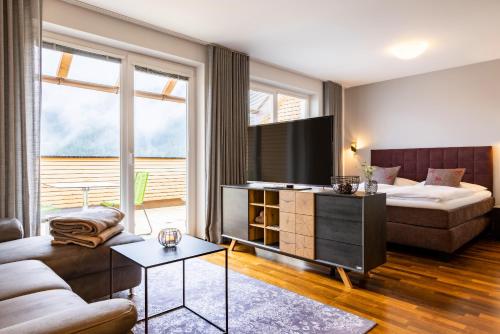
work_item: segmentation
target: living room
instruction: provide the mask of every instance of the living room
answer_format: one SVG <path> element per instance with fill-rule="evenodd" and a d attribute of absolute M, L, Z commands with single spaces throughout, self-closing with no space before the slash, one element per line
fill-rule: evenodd
<path fill-rule="evenodd" d="M 3 87 L 0 102 L 0 333 L 433 333 L 496 333 L 500 327 L 500 211 L 494 197 L 500 190 L 500 113 L 500 50 L 498 40 L 500 5 L 496 0 L 471 1 L 286 1 L 202 1 L 20 0 L 4 0 L 2 4 L 0 75 Z"/>

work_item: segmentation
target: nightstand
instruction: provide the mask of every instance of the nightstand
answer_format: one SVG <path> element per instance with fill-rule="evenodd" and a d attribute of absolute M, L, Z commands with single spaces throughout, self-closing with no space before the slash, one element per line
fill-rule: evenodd
<path fill-rule="evenodd" d="M 500 207 L 494 207 L 491 212 L 490 214 L 492 227 L 492 231 L 494 235 L 497 240 L 500 240 Z"/>

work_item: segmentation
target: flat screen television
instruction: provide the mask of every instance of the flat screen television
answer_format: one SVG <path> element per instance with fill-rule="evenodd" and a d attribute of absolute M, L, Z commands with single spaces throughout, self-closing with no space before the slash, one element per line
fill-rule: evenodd
<path fill-rule="evenodd" d="M 333 174 L 333 116 L 326 116 L 294 121 L 253 126 L 248 127 L 248 169 L 249 181 L 257 181 L 290 184 L 323 185 L 330 185 L 330 178 Z"/>

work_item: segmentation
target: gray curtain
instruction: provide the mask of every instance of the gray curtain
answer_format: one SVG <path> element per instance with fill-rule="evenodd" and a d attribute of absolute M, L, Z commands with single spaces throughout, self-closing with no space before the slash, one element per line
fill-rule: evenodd
<path fill-rule="evenodd" d="M 324 115 L 334 115 L 334 166 L 333 170 L 336 175 L 342 175 L 342 153 L 343 149 L 342 144 L 343 133 L 342 120 L 342 86 L 336 83 L 329 81 L 323 82 L 323 97 Z"/>
<path fill-rule="evenodd" d="M 0 0 L 0 42 L 1 46 L 0 61 L 0 217 L 15 217 L 22 221 L 26 236 L 38 235 L 40 230 L 39 199 L 39 177 L 40 103 L 40 84 L 41 0 Z"/>
<path fill-rule="evenodd" d="M 249 89 L 249 56 L 219 46 L 209 45 L 208 50 L 208 64 L 207 131 L 207 217 L 205 234 L 208 241 L 221 242 L 221 192 L 220 185 L 225 184 L 239 184 L 247 182 L 247 160 L 246 149 L 249 103 L 248 99 Z"/>

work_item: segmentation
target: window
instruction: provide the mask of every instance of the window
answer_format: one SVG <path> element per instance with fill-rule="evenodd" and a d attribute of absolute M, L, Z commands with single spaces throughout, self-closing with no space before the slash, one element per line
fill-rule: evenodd
<path fill-rule="evenodd" d="M 105 55 L 97 49 L 93 52 L 44 41 L 42 53 L 41 157 L 40 161 L 42 222 L 46 222 L 53 216 L 85 210 L 90 207 L 105 206 L 117 207 L 126 212 L 127 219 L 123 221 L 133 233 L 156 235 L 158 230 L 167 226 L 176 227 L 186 232 L 188 201 L 189 195 L 187 190 L 188 172 L 188 103 L 190 80 L 192 73 L 188 68 L 161 60 L 115 50 L 116 58 Z M 48 233 L 48 224 L 42 224 L 42 234 Z"/>
<path fill-rule="evenodd" d="M 295 120 L 305 118 L 306 116 L 307 100 L 303 98 L 282 94 L 277 94 L 277 121 L 280 122 Z"/>
<path fill-rule="evenodd" d="M 260 88 L 262 87 L 252 87 L 249 94 L 249 102 L 250 106 L 249 111 L 249 125 L 256 125 L 296 120 L 305 118 L 309 116 L 309 97 L 304 95 L 303 96 L 288 92 L 284 92 L 278 89 L 270 87 Z"/>
<path fill-rule="evenodd" d="M 274 95 L 269 93 L 252 90 L 250 90 L 250 105 L 249 124 L 251 125 L 264 124 L 273 122 Z"/>
<path fill-rule="evenodd" d="M 47 221 L 53 216 L 86 208 L 108 202 L 119 208 L 120 204 L 120 75 L 121 60 L 54 44 L 44 43 L 42 51 L 42 85 L 40 161 L 41 195 L 40 201 L 42 221 Z M 42 227 L 42 234 L 47 233 L 47 227 L 45 223 Z"/>
<path fill-rule="evenodd" d="M 118 157 L 120 144 L 120 132 L 119 128 L 120 106 L 119 86 L 120 72 L 120 59 L 104 59 L 108 57 L 95 54 L 82 55 L 83 51 L 69 49 L 58 46 L 52 46 L 45 45 L 42 51 L 42 72 L 43 76 L 42 99 L 41 128 L 41 155 L 53 157 L 78 157 L 85 156 Z"/>

